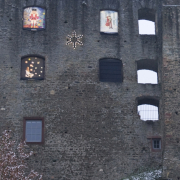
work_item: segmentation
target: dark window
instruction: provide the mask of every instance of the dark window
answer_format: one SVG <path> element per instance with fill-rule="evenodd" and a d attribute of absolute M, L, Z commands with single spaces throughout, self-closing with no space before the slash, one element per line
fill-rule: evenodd
<path fill-rule="evenodd" d="M 161 140 L 159 139 L 153 139 L 153 149 L 161 149 Z"/>
<path fill-rule="evenodd" d="M 24 118 L 24 139 L 26 142 L 27 143 L 43 143 L 44 133 L 44 122 L 43 118 Z"/>
<path fill-rule="evenodd" d="M 36 7 L 34 6 L 32 7 L 28 7 L 24 8 L 23 17 L 23 29 L 32 30 L 41 30 L 45 29 L 45 9 L 40 7 Z"/>
<path fill-rule="evenodd" d="M 39 57 L 34 56 L 30 56 L 28 57 L 22 58 L 21 65 L 21 79 L 25 79 L 23 80 L 30 79 L 35 79 L 40 80 L 44 79 L 44 72 L 45 66 L 44 59 Z"/>
<path fill-rule="evenodd" d="M 122 62 L 121 60 L 113 59 L 101 59 L 99 62 L 99 66 L 100 76 L 99 74 L 100 81 L 105 82 L 121 82 L 123 81 L 122 74 Z"/>

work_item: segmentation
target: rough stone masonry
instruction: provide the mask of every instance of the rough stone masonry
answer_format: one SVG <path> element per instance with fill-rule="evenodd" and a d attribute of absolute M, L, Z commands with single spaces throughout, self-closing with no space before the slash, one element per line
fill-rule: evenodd
<path fill-rule="evenodd" d="M 43 180 L 118 180 L 126 178 L 139 172 L 144 172 L 148 170 L 163 169 L 162 178 L 176 180 L 180 179 L 180 112 L 179 108 L 180 102 L 180 58 L 180 0 L 65 0 L 0 0 L 0 106 L 0 132 L 6 129 L 11 129 L 14 133 L 14 137 L 17 142 L 23 141 L 23 117 L 39 117 L 44 118 L 44 144 L 29 144 L 30 149 L 34 150 L 35 155 L 27 161 L 30 167 L 43 174 Z M 42 56 L 45 60 L 45 69 L 44 80 L 21 80 L 21 59 L 26 56 Z M 23 13 L 24 8 L 30 6 L 42 7 L 46 9 L 46 30 L 38 31 L 24 30 L 22 25 Z M 100 82 L 99 77 L 99 60 L 104 58 L 117 59 L 122 61 L 123 82 Z M 116 10 L 118 14 L 118 35 L 100 34 L 100 12 L 102 10 Z M 159 121 L 142 121 L 137 112 L 137 106 L 142 103 L 158 104 L 159 114 Z M 148 68 L 148 63 L 151 69 L 156 69 L 158 74 L 158 84 L 137 84 L 137 68 Z M 139 35 L 138 24 L 139 19 L 148 19 L 154 21 L 156 25 L 156 35 Z M 78 35 L 82 34 L 83 47 L 78 45 L 75 50 L 71 45 L 66 46 L 67 36 L 75 30 Z M 152 143 L 153 138 L 161 138 L 161 151 L 153 151 Z"/>

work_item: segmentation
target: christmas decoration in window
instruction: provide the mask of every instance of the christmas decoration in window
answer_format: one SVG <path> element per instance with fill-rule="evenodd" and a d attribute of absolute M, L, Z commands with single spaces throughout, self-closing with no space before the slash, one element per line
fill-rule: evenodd
<path fill-rule="evenodd" d="M 44 79 L 44 68 L 45 66 L 44 59 L 40 57 L 36 57 L 30 56 L 32 57 L 28 57 L 22 58 L 21 65 L 21 79 L 27 80 L 31 79 L 35 79 L 40 80 Z"/>
<path fill-rule="evenodd" d="M 40 7 L 28 7 L 24 9 L 23 18 L 23 29 L 36 30 L 41 30 L 45 29 L 45 9 Z"/>
<path fill-rule="evenodd" d="M 83 36 L 84 35 L 80 35 L 76 36 L 76 32 L 74 30 L 72 33 L 72 36 L 69 35 L 67 36 L 68 40 L 67 39 L 68 43 L 67 41 L 66 45 L 73 44 L 73 48 L 75 49 L 76 48 L 76 44 L 83 45 L 83 44 L 80 40 Z"/>
<path fill-rule="evenodd" d="M 113 34 L 117 34 L 118 32 L 118 13 L 117 11 L 107 10 L 101 10 L 100 13 L 100 32 L 102 33 Z"/>

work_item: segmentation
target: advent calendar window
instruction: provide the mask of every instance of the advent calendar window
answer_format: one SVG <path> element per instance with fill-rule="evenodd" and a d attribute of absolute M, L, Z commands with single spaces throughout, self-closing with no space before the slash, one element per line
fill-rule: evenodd
<path fill-rule="evenodd" d="M 45 28 L 45 9 L 40 7 L 36 7 L 32 6 L 34 7 L 28 7 L 24 8 L 23 17 L 23 29 L 32 30 L 44 30 Z"/>
<path fill-rule="evenodd" d="M 34 79 L 35 80 L 43 80 L 44 78 L 44 74 L 45 62 L 44 58 L 34 56 L 30 56 L 28 57 L 22 58 L 21 65 L 21 79 L 26 80 Z"/>

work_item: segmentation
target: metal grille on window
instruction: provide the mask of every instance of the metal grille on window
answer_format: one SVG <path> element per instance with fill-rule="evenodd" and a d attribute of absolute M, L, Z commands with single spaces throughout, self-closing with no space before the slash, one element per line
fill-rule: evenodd
<path fill-rule="evenodd" d="M 121 82 L 123 81 L 122 76 L 122 62 L 121 60 L 111 59 L 101 59 L 99 62 L 100 79 L 100 81 L 105 82 Z"/>
<path fill-rule="evenodd" d="M 156 106 L 151 105 L 147 104 L 141 104 L 143 105 L 139 105 L 138 108 L 138 113 L 140 117 L 141 120 L 146 120 L 144 121 L 149 120 L 159 120 L 158 109 L 158 107 Z"/>

